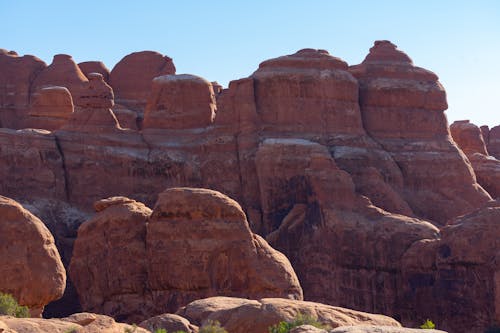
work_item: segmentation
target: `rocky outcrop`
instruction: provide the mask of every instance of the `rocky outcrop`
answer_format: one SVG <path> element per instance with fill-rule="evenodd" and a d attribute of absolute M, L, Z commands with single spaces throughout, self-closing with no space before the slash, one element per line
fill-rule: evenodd
<path fill-rule="evenodd" d="M 484 142 L 481 130 L 475 125 L 468 122 L 470 121 L 457 121 L 450 125 L 450 132 L 454 139 L 467 156 L 472 165 L 477 178 L 478 183 L 494 198 L 500 197 L 500 161 L 492 156 L 489 155 Z"/>
<path fill-rule="evenodd" d="M 151 88 L 152 80 L 158 76 L 175 74 L 175 67 L 171 58 L 152 51 L 142 51 L 133 53 L 128 55 L 115 65 L 110 74 L 109 81 L 115 92 L 117 103 L 121 104 L 135 111 L 143 112 L 151 92 Z"/>
<path fill-rule="evenodd" d="M 174 314 L 163 314 L 148 319 L 140 323 L 139 326 L 152 332 L 159 329 L 164 329 L 168 332 L 177 332 L 182 331 L 186 333 L 198 333 L 198 327 L 192 324 L 186 319 L 178 315 Z"/>
<path fill-rule="evenodd" d="M 33 89 L 33 82 L 38 74 L 48 66 L 43 61 L 31 55 L 19 56 L 13 51 L 8 52 L 2 49 L 0 53 L 0 127 L 4 127 L 16 129 L 22 125 L 22 121 L 26 115 L 30 104 L 30 95 Z"/>
<path fill-rule="evenodd" d="M 78 64 L 78 66 L 85 76 L 89 79 L 90 79 L 89 74 L 94 73 L 98 73 L 102 75 L 104 80 L 104 81 L 108 82 L 110 73 L 108 68 L 105 65 L 105 64 L 100 61 L 88 61 L 86 62 L 82 62 Z"/>
<path fill-rule="evenodd" d="M 152 83 L 152 93 L 145 110 L 143 128 L 146 129 L 179 129 L 202 128 L 211 125 L 215 116 L 216 106 L 214 92 L 211 83 L 199 77 L 192 75 L 184 74 L 182 75 L 169 75 L 156 77 Z"/>
<path fill-rule="evenodd" d="M 234 201 L 221 193 L 204 189 L 175 188 L 162 192 L 152 212 L 142 204 L 126 198 L 113 198 L 95 205 L 101 212 L 80 227 L 70 267 L 70 275 L 77 288 L 83 309 L 104 313 L 130 321 L 147 318 L 152 315 L 175 310 L 195 299 L 217 295 L 236 296 L 254 298 L 269 296 L 302 299 L 302 291 L 296 276 L 286 257 L 272 248 L 259 236 L 251 232 L 241 207 Z"/>
<path fill-rule="evenodd" d="M 415 320 L 414 313 L 419 313 L 426 318 L 436 318 L 438 327 L 454 332 L 468 331 L 480 333 L 500 320 L 500 272 L 499 259 L 500 237 L 499 227 L 500 219 L 500 205 L 497 201 L 479 210 L 455 219 L 452 224 L 441 229 L 441 240 L 423 240 L 412 245 L 405 255 L 403 274 L 405 283 L 401 286 L 404 296 L 400 305 L 401 315 L 408 324 Z"/>
<path fill-rule="evenodd" d="M 392 318 L 381 315 L 370 314 L 343 308 L 326 305 L 318 303 L 276 298 L 266 298 L 258 300 L 251 300 L 238 298 L 218 297 L 196 300 L 177 312 L 194 324 L 199 325 L 209 320 L 218 321 L 228 332 L 237 333 L 245 333 L 249 332 L 260 333 L 267 333 L 269 327 L 283 321 L 291 321 L 299 314 L 308 315 L 333 328 L 341 326 L 366 324 L 370 325 L 383 325 L 395 327 L 402 326 Z"/>
<path fill-rule="evenodd" d="M 36 77 L 32 84 L 32 93 L 34 93 L 40 89 L 50 86 L 59 86 L 66 87 L 70 92 L 75 106 L 77 107 L 82 106 L 82 102 L 80 99 L 87 87 L 88 80 L 74 61 L 70 55 L 60 54 L 54 56 L 53 61 L 50 65 L 42 70 Z"/>
<path fill-rule="evenodd" d="M 0 284 L 0 292 L 10 294 L 22 305 L 28 306 L 32 316 L 40 316 L 46 304 L 61 297 L 64 291 L 66 280 L 66 273 L 62 263 L 52 235 L 41 221 L 12 199 L 0 196 L 0 243 L 4 245 L 0 246 L 0 267 L 2 268 Z"/>
<path fill-rule="evenodd" d="M 72 115 L 74 108 L 72 97 L 68 89 L 64 87 L 52 86 L 39 89 L 34 95 L 33 93 L 31 107 L 28 114 L 28 118 L 24 122 L 24 126 L 30 128 L 39 128 L 52 131 L 61 128 L 68 120 Z"/>
<path fill-rule="evenodd" d="M 376 326 L 372 325 L 368 326 L 357 325 L 351 326 L 339 327 L 333 330 L 329 331 L 329 333 L 446 333 L 445 331 L 433 329 L 416 329 L 400 327 L 396 327 Z"/>
<path fill-rule="evenodd" d="M 489 129 L 487 127 L 483 129 L 483 127 L 481 128 L 483 131 L 483 137 L 484 137 L 488 151 L 490 155 L 496 157 L 494 158 L 500 159 L 500 125 Z"/>
<path fill-rule="evenodd" d="M 22 333 L 26 332 L 33 333 L 66 333 L 70 332 L 79 333 L 122 333 L 126 332 L 143 333 L 149 333 L 149 331 L 139 327 L 122 323 L 118 323 L 112 318 L 102 315 L 87 313 L 76 313 L 68 317 L 57 319 L 25 318 L 17 318 L 5 316 L 0 316 L 0 329 L 2 329 L 2 323 L 6 328 L 5 333 Z"/>
<path fill-rule="evenodd" d="M 465 213 L 482 205 L 490 199 L 489 195 L 478 186 L 471 168 L 450 139 L 446 118 L 443 111 L 447 108 L 446 95 L 435 74 L 427 70 L 414 66 L 410 58 L 388 41 L 376 41 L 370 52 L 361 64 L 350 67 L 349 71 L 358 79 L 360 87 L 359 101 L 366 131 L 388 152 L 400 168 L 404 181 L 404 187 L 401 193 L 416 215 L 444 224 L 450 219 Z"/>

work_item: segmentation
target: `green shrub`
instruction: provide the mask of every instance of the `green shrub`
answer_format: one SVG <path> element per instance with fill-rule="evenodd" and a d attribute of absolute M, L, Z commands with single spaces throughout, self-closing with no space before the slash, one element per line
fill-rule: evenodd
<path fill-rule="evenodd" d="M 318 319 L 309 315 L 306 315 L 299 312 L 295 318 L 291 321 L 282 321 L 277 324 L 272 326 L 268 328 L 269 333 L 288 333 L 292 328 L 297 327 L 303 325 L 310 325 L 322 329 L 330 329 L 330 327 L 318 321 Z"/>
<path fill-rule="evenodd" d="M 30 316 L 28 307 L 24 306 L 20 306 L 13 296 L 9 294 L 0 293 L 0 314 L 12 316 L 20 318 L 25 318 Z"/>
<path fill-rule="evenodd" d="M 215 321 L 209 320 L 206 324 L 202 325 L 199 330 L 199 333 L 228 333 L 220 324 L 218 321 Z"/>
<path fill-rule="evenodd" d="M 159 328 L 155 330 L 154 333 L 167 333 L 167 330 L 163 328 Z"/>
<path fill-rule="evenodd" d="M 435 325 L 431 320 L 427 319 L 426 320 L 420 327 L 422 329 L 435 329 Z"/>

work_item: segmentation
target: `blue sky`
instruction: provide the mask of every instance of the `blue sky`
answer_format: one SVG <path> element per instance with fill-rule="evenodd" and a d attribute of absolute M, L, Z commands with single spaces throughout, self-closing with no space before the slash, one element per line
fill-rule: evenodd
<path fill-rule="evenodd" d="M 497 97 L 500 93 L 500 1 L 424 0 L 329 0 L 310 0 L 196 1 L 192 0 L 164 1 L 91 0 L 83 1 L 54 1 L 0 0 L 0 20 L 3 26 L 0 41 L 0 48 L 14 50 L 21 54 L 34 54 L 49 64 L 54 54 L 63 53 L 71 54 L 76 61 L 101 60 L 111 69 L 124 56 L 135 51 L 154 50 L 172 57 L 179 73 L 190 73 L 227 85 L 229 81 L 250 75 L 263 60 L 294 52 L 307 47 L 324 49 L 352 65 L 362 61 L 375 40 L 389 39 L 410 56 L 416 65 L 435 71 L 447 91 L 449 108 L 447 115 L 449 120 L 468 119 L 479 125 L 500 125 L 500 106 Z"/>

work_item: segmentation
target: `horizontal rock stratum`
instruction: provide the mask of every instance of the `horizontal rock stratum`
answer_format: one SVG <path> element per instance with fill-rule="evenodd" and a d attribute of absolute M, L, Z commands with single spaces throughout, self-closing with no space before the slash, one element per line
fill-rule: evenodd
<path fill-rule="evenodd" d="M 250 76 L 232 81 L 227 89 L 193 74 L 177 74 L 172 58 L 153 51 L 135 52 L 125 57 L 110 71 L 99 60 L 76 64 L 70 55 L 57 55 L 49 66 L 38 58 L 1 50 L 0 64 L 0 193 L 25 204 L 40 215 L 53 233 L 67 267 L 79 225 L 83 223 L 75 251 L 68 291 L 76 285 L 84 308 L 126 318 L 144 318 L 201 297 L 224 295 L 262 298 L 293 295 L 300 298 L 299 281 L 304 299 L 392 316 L 406 325 L 416 326 L 429 318 L 451 332 L 482 332 L 500 318 L 500 289 L 496 265 L 466 257 L 463 262 L 442 257 L 471 250 L 466 232 L 460 232 L 450 246 L 449 234 L 472 225 L 488 225 L 473 231 L 478 239 L 500 237 L 496 225 L 499 170 L 499 124 L 480 127 L 462 121 L 449 128 L 444 111 L 447 107 L 446 92 L 435 73 L 419 67 L 390 41 L 376 41 L 361 64 L 351 65 L 325 50 L 309 49 L 263 61 Z M 217 210 L 214 205 L 203 206 L 205 196 L 193 189 L 182 202 L 168 203 L 185 211 L 153 207 L 156 202 L 168 202 L 173 198 L 161 194 L 166 188 L 209 188 L 237 201 L 239 209 Z M 231 221 L 237 217 L 239 224 L 231 225 L 240 235 L 241 253 L 226 249 L 227 238 L 214 240 L 213 257 L 202 256 L 217 229 L 206 220 Z M 265 268 L 249 253 L 259 253 L 275 259 Z M 487 258 L 494 258 L 499 246 L 492 240 L 483 251 Z M 70 292 L 60 301 L 63 309 L 78 302 Z M 179 250 L 186 262 L 165 255 Z M 234 265 L 242 274 L 222 274 Z M 453 310 L 458 298 L 466 311 Z M 188 259 L 194 260 L 204 269 L 190 267 Z M 111 267 L 116 267 L 109 279 L 102 278 Z M 185 230 L 200 220 L 199 230 Z M 124 259 L 133 253 L 138 259 L 132 262 Z M 189 238 L 192 231 L 200 241 Z M 88 256 L 88 262 L 77 259 Z"/>

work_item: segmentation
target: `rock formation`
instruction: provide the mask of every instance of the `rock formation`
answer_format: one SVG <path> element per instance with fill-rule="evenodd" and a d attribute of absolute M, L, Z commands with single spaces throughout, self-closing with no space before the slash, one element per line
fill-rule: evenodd
<path fill-rule="evenodd" d="M 82 62 L 78 64 L 78 66 L 85 76 L 89 79 L 89 74 L 94 73 L 98 73 L 102 75 L 104 80 L 104 81 L 108 82 L 110 73 L 108 68 L 105 65 L 105 64 L 100 61 L 89 61 L 85 62 Z"/>
<path fill-rule="evenodd" d="M 398 322 L 391 318 L 381 315 L 370 314 L 343 308 L 330 306 L 318 303 L 276 298 L 266 298 L 258 300 L 251 300 L 238 298 L 218 297 L 213 297 L 192 302 L 185 307 L 179 310 L 178 314 L 186 318 L 192 323 L 199 325 L 209 320 L 217 320 L 230 333 L 245 333 L 249 332 L 266 333 L 269 327 L 283 321 L 291 321 L 300 313 L 314 317 L 333 328 L 340 326 L 369 324 L 397 327 L 401 326 Z"/>
<path fill-rule="evenodd" d="M 113 87 L 116 97 L 117 103 L 121 104 L 135 111 L 143 111 L 151 92 L 151 82 L 156 76 L 175 74 L 175 67 L 171 58 L 152 51 L 143 51 L 130 54 L 123 58 L 112 70 L 109 77 L 109 84 Z"/>
<path fill-rule="evenodd" d="M 351 66 L 322 50 L 307 49 L 266 61 L 249 77 L 232 81 L 227 89 L 192 75 L 176 75 L 172 59 L 151 51 L 129 54 L 112 70 L 107 83 L 103 66 L 94 62 L 77 66 L 69 56 L 58 55 L 50 66 L 31 56 L 20 57 L 11 52 L 0 50 L 0 126 L 9 127 L 0 129 L 0 192 L 23 202 L 36 203 L 37 213 L 46 218 L 65 254 L 69 254 L 78 223 L 68 224 L 63 214 L 53 214 L 55 207 L 71 207 L 84 215 L 91 214 L 92 203 L 105 197 L 124 196 L 131 198 L 102 210 L 92 219 L 101 231 L 107 226 L 132 238 L 133 252 L 147 251 L 134 264 L 121 266 L 131 279 L 112 278 L 104 284 L 95 284 L 81 273 L 80 297 L 88 308 L 124 317 L 144 319 L 147 311 L 156 313 L 192 300 L 195 296 L 171 281 L 190 281 L 180 277 L 186 265 L 169 257 L 150 257 L 154 248 L 160 252 L 173 246 L 147 232 L 151 228 L 166 237 L 171 234 L 186 242 L 171 250 L 202 251 L 206 244 L 185 238 L 189 233 L 176 224 L 181 218 L 143 214 L 141 222 L 123 231 L 106 212 L 120 208 L 125 226 L 136 211 L 134 200 L 152 207 L 164 188 L 188 186 L 215 189 L 238 201 L 249 220 L 239 224 L 246 234 L 243 251 L 267 251 L 262 240 L 247 229 L 260 234 L 289 258 L 301 282 L 306 299 L 395 316 L 404 323 L 419 324 L 428 316 L 423 300 L 436 299 L 433 295 L 413 291 L 446 277 L 467 285 L 470 292 L 460 294 L 471 313 L 469 318 L 481 317 L 482 328 L 495 319 L 493 312 L 480 310 L 474 299 L 484 294 L 482 281 L 488 280 L 493 268 L 482 262 L 474 266 L 488 277 L 478 282 L 463 274 L 464 267 L 457 263 L 435 273 L 437 264 L 428 265 L 414 272 L 409 257 L 418 244 L 437 244 L 443 240 L 438 228 L 487 204 L 498 192 L 498 167 L 492 156 L 498 156 L 499 127 L 481 128 L 485 150 L 478 144 L 460 149 L 451 138 L 443 111 L 447 107 L 445 92 L 434 73 L 415 66 L 409 57 L 388 41 L 377 41 L 361 65 Z M 67 87 L 76 109 L 60 128 L 45 124 L 34 97 L 47 85 Z M 193 271 L 197 285 L 206 287 L 197 297 L 211 296 L 230 285 L 260 297 L 251 286 L 211 272 L 210 276 Z M 88 253 L 94 266 L 101 267 L 104 247 L 113 235 L 94 235 L 89 231 L 88 243 L 97 238 L 95 251 L 75 250 L 80 255 Z M 447 311 L 436 305 L 441 318 L 432 316 L 440 328 L 455 327 L 454 320 L 468 330 L 482 330 L 453 316 L 450 303 Z M 118 258 L 127 254 L 123 243 L 112 249 L 109 254 Z M 167 283 L 181 288 L 177 296 L 163 285 Z M 186 227 L 202 218 L 185 215 Z M 155 262 L 177 268 L 164 273 Z M 217 265 L 237 264 L 218 257 Z M 200 262 L 204 265 L 216 259 L 201 257 Z M 434 254 L 426 248 L 422 260 Z M 60 114 L 55 106 L 46 112 Z M 244 275 L 251 276 L 256 273 L 243 269 Z M 145 246 L 154 240 L 158 248 Z M 95 291 L 93 295 L 83 293 L 87 289 Z M 26 125 L 43 130 L 23 129 Z M 167 232 L 163 227 L 176 225 Z"/>
<path fill-rule="evenodd" d="M 494 198 L 500 197 L 500 161 L 492 156 L 489 155 L 484 142 L 481 130 L 475 125 L 468 122 L 470 121 L 457 121 L 450 125 L 450 131 L 454 139 L 467 156 L 472 165 L 479 184 Z"/>
<path fill-rule="evenodd" d="M 41 221 L 12 199 L 0 195 L 0 244 L 0 265 L 1 269 L 0 292 L 10 294 L 22 305 L 28 306 L 32 316 L 40 316 L 46 304 L 61 297 L 64 291 L 66 280 L 66 273 L 62 263 L 52 235 Z"/>
<path fill-rule="evenodd" d="M 72 97 L 68 89 L 64 87 L 52 86 L 47 86 L 49 87 L 42 88 L 32 95 L 31 107 L 28 114 L 28 118 L 24 122 L 24 126 L 31 128 L 40 128 L 52 131 L 61 128 L 68 120 L 72 115 L 74 108 Z"/>
<path fill-rule="evenodd" d="M 101 212 L 80 227 L 70 267 L 70 275 L 77 288 L 83 308 L 90 311 L 104 313 L 130 321 L 146 318 L 151 315 L 175 310 L 195 299 L 218 295 L 258 298 L 268 296 L 302 299 L 302 290 L 291 266 L 286 257 L 273 249 L 259 236 L 251 233 L 244 213 L 236 202 L 218 192 L 202 189 L 174 188 L 162 192 L 152 212 L 142 204 L 126 198 L 112 198 L 96 203 L 96 209 Z"/>

